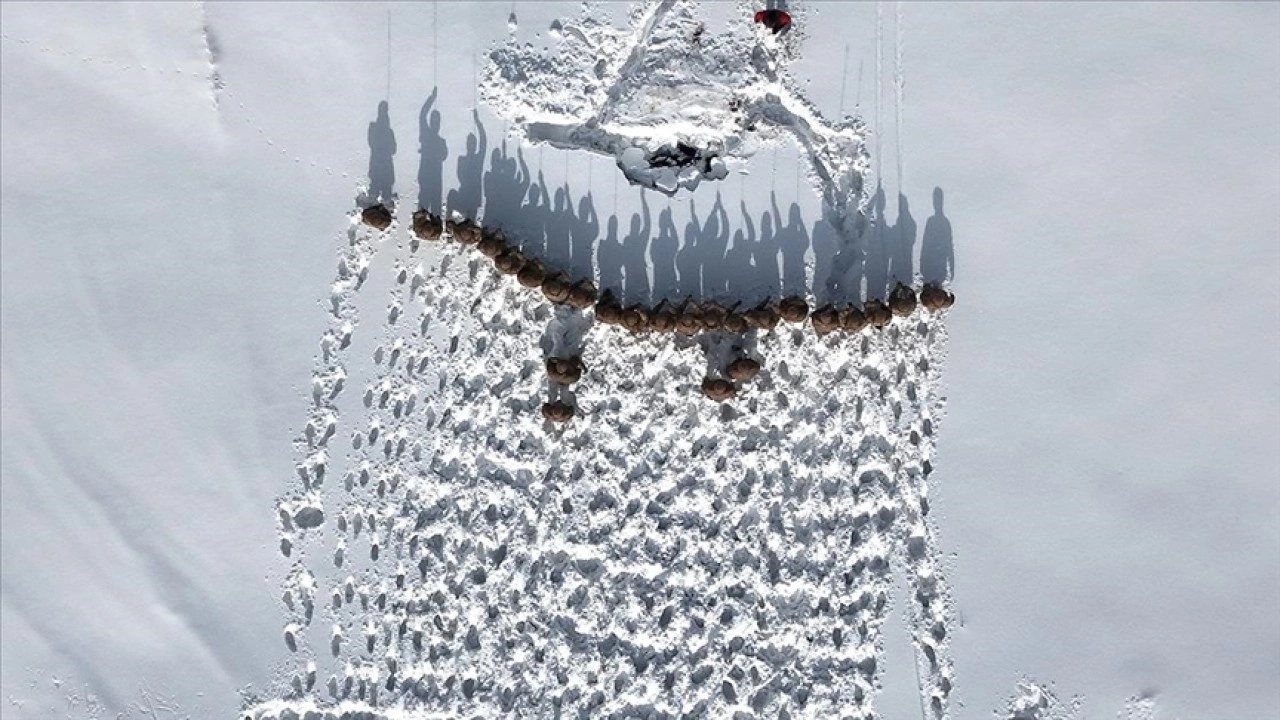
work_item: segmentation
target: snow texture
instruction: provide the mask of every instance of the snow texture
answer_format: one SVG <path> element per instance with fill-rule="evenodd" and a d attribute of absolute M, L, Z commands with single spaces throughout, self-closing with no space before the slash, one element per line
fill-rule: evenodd
<path fill-rule="evenodd" d="M 910 614 L 923 702 L 941 719 L 951 691 L 947 597 L 925 515 L 934 435 L 942 412 L 938 384 L 943 326 L 922 311 L 882 331 L 823 340 L 798 328 L 741 336 L 707 332 L 694 339 L 638 338 L 565 308 L 552 309 L 480 261 L 446 253 L 433 268 L 414 255 L 420 243 L 395 235 L 392 291 L 373 361 L 380 368 L 363 391 L 364 407 L 338 494 L 331 569 L 310 565 L 293 572 L 285 590 L 293 609 L 284 638 L 297 651 L 297 625 L 331 625 L 326 643 L 335 666 L 324 683 L 332 700 L 419 707 L 448 714 L 505 713 L 675 717 L 745 714 L 873 718 L 891 563 L 907 568 L 914 600 Z M 597 91 L 569 66 L 545 62 L 533 87 L 506 88 L 503 98 L 540 97 L 561 108 L 595 107 L 582 126 L 637 127 L 649 120 L 626 111 L 628 97 L 644 94 L 654 117 L 669 117 L 674 108 L 651 104 L 660 82 L 641 73 L 650 61 L 664 72 L 663 87 L 716 79 L 684 49 L 695 24 L 692 3 L 663 1 L 636 11 L 631 34 L 610 34 L 593 22 L 562 27 L 604 82 Z M 298 453 L 299 494 L 281 503 L 281 549 L 288 557 L 325 518 L 320 508 L 328 432 L 347 373 L 341 351 L 356 321 L 350 297 L 364 285 L 372 251 L 390 241 L 354 224 L 339 261 L 321 365 L 313 377 L 314 408 Z M 858 215 L 866 152 L 860 136 L 850 133 L 842 150 L 820 121 L 801 121 L 774 97 L 758 115 L 794 130 L 811 155 L 830 219 Z M 720 374 L 734 357 L 764 359 L 765 375 L 732 404 L 709 403 L 696 389 L 705 377 Z M 710 37 L 712 64 L 727 68 L 709 97 L 752 91 L 746 46 L 717 51 Z M 573 392 L 550 384 L 541 375 L 537 349 L 546 357 L 581 356 L 589 371 Z M 508 80 L 527 78 L 538 58 L 494 52 L 492 74 Z M 554 432 L 539 411 L 543 399 L 569 401 L 580 417 Z M 550 261 L 548 247 L 504 227 L 527 256 Z M 377 178 L 371 161 L 370 188 L 361 204 L 395 199 Z M 628 268 L 623 296 L 651 302 Z M 300 695 L 316 689 L 311 670 L 291 680 Z M 386 106 L 369 133 L 372 151 L 395 140 L 377 141 Z M 316 595 L 332 598 L 323 621 L 314 617 Z M 847 245 L 858 241 L 852 223 L 836 223 Z M 591 278 L 607 289 L 612 281 L 605 263 Z M 301 590 L 320 574 L 330 582 L 319 592 Z M 670 48 L 671 59 L 647 52 L 648 44 Z M 547 120 L 527 132 L 549 139 Z M 717 289 L 701 282 L 698 300 Z M 579 130 L 559 134 L 562 147 Z"/>
<path fill-rule="evenodd" d="M 295 569 L 285 587 L 291 625 L 332 627 L 321 649 L 298 648 L 302 658 L 323 657 L 329 675 L 295 677 L 294 684 L 327 697 L 460 715 L 500 713 L 676 717 L 752 713 L 798 717 L 874 717 L 882 627 L 889 611 L 890 564 L 907 567 L 913 595 L 911 623 L 929 701 L 940 718 L 951 688 L 947 594 L 925 515 L 934 438 L 942 412 L 938 381 L 946 333 L 940 321 L 922 310 L 882 331 L 819 339 L 810 330 L 783 326 L 776 332 L 738 336 L 715 333 L 673 342 L 670 336 L 637 337 L 566 308 L 555 308 L 496 272 L 485 259 L 447 253 L 425 268 L 402 237 L 389 308 L 373 357 L 380 370 L 364 391 L 365 416 L 356 422 L 348 468 L 334 490 L 324 544 L 339 550 Z M 562 428 L 551 428 L 537 410 L 552 388 L 542 374 L 540 356 L 582 356 L 588 370 L 572 395 L 580 416 Z M 763 375 L 731 404 L 709 403 L 696 387 L 739 354 L 763 359 Z M 319 441 L 302 444 L 297 503 L 317 502 Z M 317 370 L 314 418 L 333 417 L 337 391 L 328 378 L 344 374 L 336 363 Z M 314 543 L 293 512 L 281 514 L 284 547 Z M 355 228 L 340 265 L 377 245 L 367 228 Z M 340 299 L 327 338 L 350 320 Z M 347 293 L 360 285 L 359 275 L 347 279 Z"/>
<path fill-rule="evenodd" d="M 776 37 L 749 23 L 746 3 L 659 3 L 226 4 L 0 4 L 0 338 L 0 531 L 0 685 L 6 718 L 406 718 L 553 714 L 672 714 L 701 708 L 707 717 L 986 717 L 1048 720 L 1266 717 L 1280 704 L 1277 453 L 1280 191 L 1280 11 L 1273 5 L 953 5 L 790 3 L 794 30 Z M 533 254 L 639 304 L 696 296 L 731 303 L 800 293 L 821 304 L 884 296 L 895 279 L 955 282 L 959 303 L 942 317 L 921 313 L 851 339 L 783 325 L 777 333 L 656 341 L 547 304 L 454 244 L 417 244 L 405 227 L 414 205 L 481 218 Z M 765 368 L 731 403 L 710 403 L 696 387 L 742 353 Z M 546 385 L 544 356 L 582 352 L 588 371 L 571 390 Z M 580 409 L 567 426 L 546 427 L 537 406 L 554 395 Z M 356 222 L 359 208 L 392 203 L 396 224 L 379 234 Z"/>
<path fill-rule="evenodd" d="M 853 119 L 832 126 L 797 91 L 785 68 L 795 46 L 750 23 L 750 3 L 739 3 L 739 12 L 723 34 L 708 31 L 692 0 L 652 0 L 634 10 L 629 28 L 618 29 L 586 10 L 582 21 L 552 25 L 560 40 L 553 53 L 511 42 L 491 53 L 482 94 L 498 114 L 514 121 L 530 141 L 568 150 L 584 150 L 611 156 L 630 182 L 669 194 L 697 187 L 701 179 L 720 180 L 728 176 L 727 161 L 743 161 L 762 149 L 761 139 L 774 138 L 787 131 L 806 154 L 824 204 L 825 216 L 842 236 L 851 240 L 865 227 L 860 214 L 865 176 L 869 169 L 864 127 Z"/>

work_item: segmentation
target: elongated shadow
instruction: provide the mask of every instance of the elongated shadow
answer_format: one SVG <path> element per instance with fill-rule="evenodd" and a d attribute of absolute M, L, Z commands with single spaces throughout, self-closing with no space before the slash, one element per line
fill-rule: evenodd
<path fill-rule="evenodd" d="M 744 306 L 753 306 L 765 298 L 767 294 L 761 286 L 759 272 L 754 259 L 757 237 L 755 226 L 745 201 L 740 201 L 740 210 L 743 226 L 734 232 L 733 242 L 725 257 L 725 268 L 730 278 L 735 278 L 740 287 L 728 287 L 737 297 L 731 297 L 731 301 L 741 301 Z"/>
<path fill-rule="evenodd" d="M 420 159 L 417 179 L 419 188 L 418 206 L 436 214 L 442 213 L 443 181 L 443 167 L 448 155 L 447 143 L 441 135 L 441 117 L 439 111 L 433 109 L 438 93 L 438 87 L 431 94 L 422 107 L 419 114 L 419 123 Z"/>
<path fill-rule="evenodd" d="M 516 231 L 521 209 L 532 179 L 522 152 L 518 147 L 514 156 L 510 154 L 505 140 L 501 146 L 493 149 L 490 155 L 490 166 L 484 177 L 485 224 L 513 235 Z"/>
<path fill-rule="evenodd" d="M 781 274 L 779 270 L 778 260 L 780 252 L 775 231 L 775 224 L 776 216 L 767 209 L 761 216 L 759 240 L 753 252 L 753 258 L 761 291 L 768 297 L 778 297 L 781 292 Z"/>
<path fill-rule="evenodd" d="M 828 213 L 810 226 L 796 201 L 783 210 L 775 193 L 758 219 L 745 201 L 740 203 L 741 219 L 733 227 L 719 191 L 709 213 L 702 217 L 690 197 L 689 220 L 681 234 L 670 206 L 660 211 L 655 234 L 647 199 L 641 212 L 632 216 L 625 237 L 620 236 L 620 217 L 606 218 L 604 236 L 591 188 L 576 197 L 568 182 L 554 189 L 530 170 L 521 147 L 489 146 L 488 134 L 477 113 L 472 114 L 473 129 L 457 162 L 457 186 L 449 190 L 445 204 L 441 171 L 449 150 L 441 132 L 436 90 L 420 108 L 419 205 L 437 212 L 447 208 L 468 217 L 480 217 L 486 226 L 503 230 L 511 241 L 572 278 L 596 278 L 601 289 L 611 289 L 626 303 L 655 303 L 665 298 L 677 302 L 689 297 L 752 305 L 766 298 L 810 292 L 818 303 L 850 303 L 885 297 L 896 281 L 949 282 L 954 276 L 954 243 L 951 225 L 943 210 L 943 189 L 934 188 L 934 214 L 928 219 L 916 258 L 917 225 L 906 197 L 899 194 L 895 222 L 888 222 L 885 190 L 878 186 L 864 215 L 858 215 L 856 223 Z M 393 198 L 395 140 L 384 101 L 369 128 L 371 190 L 374 197 Z M 808 261 L 812 262 L 812 278 L 806 278 Z"/>
<path fill-rule="evenodd" d="M 395 177 L 393 157 L 396 151 L 396 143 L 395 136 L 390 124 L 388 101 L 379 102 L 376 119 L 368 125 L 367 140 L 370 152 L 368 176 L 370 181 L 369 196 L 370 200 L 388 205 L 394 204 L 394 189 Z"/>
<path fill-rule="evenodd" d="M 679 289 L 676 267 L 676 258 L 680 244 L 679 234 L 674 221 L 672 209 L 668 207 L 659 212 L 658 231 L 651 244 L 651 261 L 653 272 L 652 296 L 655 302 L 664 299 L 676 302 Z"/>
<path fill-rule="evenodd" d="M 805 293 L 806 286 L 805 257 L 809 249 L 809 235 L 798 204 L 793 202 L 788 210 L 788 220 L 785 226 L 781 222 L 781 212 L 776 205 L 776 197 L 771 193 L 774 216 L 777 220 L 776 241 L 779 251 L 781 270 L 782 291 L 784 295 L 800 295 Z"/>
<path fill-rule="evenodd" d="M 572 260 L 571 235 L 577 224 L 567 184 L 555 189 L 545 228 L 546 248 L 546 256 L 548 261 L 558 268 L 568 268 Z"/>
<path fill-rule="evenodd" d="M 607 219 L 605 235 L 599 240 L 598 253 L 598 282 L 601 292 L 608 290 L 621 297 L 623 288 L 623 273 L 624 255 L 622 243 L 619 239 L 619 223 L 616 215 L 612 215 Z"/>
<path fill-rule="evenodd" d="M 645 303 L 649 301 L 651 292 L 648 263 L 650 233 L 652 229 L 651 214 L 646 195 L 642 189 L 641 194 L 642 211 L 632 215 L 630 231 L 622 242 L 622 260 L 624 276 L 624 286 L 623 299 L 626 304 Z"/>
<path fill-rule="evenodd" d="M 888 279 L 890 285 L 895 285 L 899 282 L 909 285 L 914 285 L 915 277 L 914 255 L 917 232 L 917 225 L 910 212 L 907 198 L 900 193 L 898 197 L 898 214 L 895 224 L 887 235 L 888 244 Z"/>
<path fill-rule="evenodd" d="M 451 212 L 456 212 L 467 218 L 478 218 L 483 198 L 483 177 L 485 157 L 487 152 L 487 134 L 477 111 L 472 111 L 474 131 L 468 135 L 466 142 L 466 153 L 457 158 L 458 187 L 449 191 L 447 206 Z M 443 143 L 443 139 L 438 140 Z"/>
<path fill-rule="evenodd" d="M 924 282 L 945 283 L 954 280 L 955 270 L 954 243 L 951 221 L 945 216 L 943 207 L 944 194 L 940 186 L 933 189 L 933 200 L 934 214 L 927 219 L 921 245 L 920 271 Z"/>
<path fill-rule="evenodd" d="M 729 218 L 722 200 L 721 193 L 717 192 L 714 204 L 705 224 L 698 245 L 698 260 L 701 268 L 702 284 L 702 294 L 704 298 L 722 300 L 727 298 L 731 279 L 724 262 L 728 248 L 730 236 Z"/>
<path fill-rule="evenodd" d="M 529 257 L 546 259 L 547 250 L 546 239 L 547 225 L 551 211 L 551 202 L 543 175 L 539 170 L 537 181 L 531 183 L 528 189 L 526 202 L 522 205 L 520 220 L 517 224 L 518 230 L 518 240 L 522 251 Z"/>
<path fill-rule="evenodd" d="M 863 255 L 863 275 L 866 284 L 864 296 L 868 299 L 881 299 L 886 298 L 889 274 L 889 255 L 887 242 L 890 228 L 885 213 L 886 202 L 883 187 L 879 185 L 872 199 L 870 213 L 870 225 L 865 236 L 865 245 Z"/>
<path fill-rule="evenodd" d="M 600 223 L 597 213 L 593 194 L 589 191 L 579 200 L 578 211 L 569 228 L 570 246 L 570 270 L 575 278 L 590 278 L 594 276 L 596 243 L 600 233 Z"/>
<path fill-rule="evenodd" d="M 811 233 L 814 262 L 814 274 L 813 291 L 818 304 L 851 302 L 854 298 L 848 293 L 848 275 L 853 266 L 856 248 L 855 243 L 848 239 L 842 237 L 826 219 L 822 218 L 815 222 Z"/>
<path fill-rule="evenodd" d="M 690 220 L 685 228 L 684 241 L 675 257 L 677 273 L 677 295 L 681 298 L 692 296 L 696 299 L 702 295 L 701 262 L 699 244 L 704 228 L 699 222 L 695 203 L 691 198 L 689 202 Z"/>

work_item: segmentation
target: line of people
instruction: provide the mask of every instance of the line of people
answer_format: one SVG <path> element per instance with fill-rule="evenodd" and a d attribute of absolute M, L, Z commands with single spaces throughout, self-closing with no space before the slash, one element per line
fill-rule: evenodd
<path fill-rule="evenodd" d="M 418 239 L 429 242 L 451 239 L 461 245 L 473 247 L 492 261 L 497 272 L 514 277 L 523 288 L 540 290 L 548 301 L 584 311 L 592 308 L 595 321 L 624 328 L 635 334 L 672 333 L 690 337 L 706 332 L 747 333 L 751 331 L 772 331 L 782 322 L 801 326 L 807 320 L 820 337 L 837 331 L 853 336 L 868 327 L 883 328 L 895 317 L 909 317 L 920 305 L 933 313 L 953 306 L 954 295 L 937 283 L 926 283 L 918 294 L 913 288 L 899 281 L 886 300 L 871 298 L 862 303 L 840 304 L 827 303 L 815 308 L 801 295 L 766 299 L 744 310 L 739 303 L 727 307 L 713 300 L 698 302 L 692 296 L 677 304 L 663 300 L 653 307 L 640 303 L 626 305 L 609 289 L 600 294 L 591 278 L 571 278 L 566 272 L 550 267 L 541 259 L 529 257 L 500 230 L 485 228 L 470 218 L 446 219 L 421 208 L 413 214 L 412 231 Z M 704 395 L 718 402 L 735 397 L 738 383 L 752 380 L 761 368 L 756 360 L 743 356 L 732 361 L 724 372 L 728 379 L 707 377 L 700 386 Z M 548 378 L 559 385 L 570 386 L 580 379 L 584 369 L 580 357 L 547 359 Z M 380 230 L 391 225 L 391 211 L 380 204 L 363 210 L 363 221 Z M 573 417 L 575 408 L 561 400 L 544 404 L 543 415 L 552 422 L 565 422 Z"/>
<path fill-rule="evenodd" d="M 477 110 L 472 112 L 473 128 L 457 158 L 457 187 L 446 187 L 444 171 L 452 151 L 444 136 L 437 92 L 433 91 L 419 111 L 418 206 L 438 215 L 457 213 L 484 221 L 518 239 L 522 250 L 579 277 L 600 277 L 626 305 L 687 297 L 754 300 L 797 294 L 811 294 L 820 302 L 855 302 L 863 298 L 886 298 L 899 280 L 911 283 L 914 277 L 942 285 L 953 279 L 955 262 L 951 226 L 943 210 L 943 190 L 933 189 L 933 215 L 928 217 L 917 246 L 918 226 L 905 196 L 899 194 L 894 218 L 884 189 L 878 185 L 868 203 L 865 221 L 854 239 L 843 237 L 826 218 L 806 224 L 797 202 L 781 206 L 773 192 L 763 213 L 752 213 L 742 201 L 731 226 L 729 204 L 718 192 L 710 208 L 688 202 L 689 221 L 679 228 L 671 207 L 651 211 L 642 191 L 640 211 L 628 218 L 597 216 L 596 199 L 589 190 L 577 198 L 570 188 L 567 156 L 564 185 L 554 185 L 526 161 L 521 146 L 509 152 L 505 141 L 494 146 Z M 395 203 L 393 156 L 397 149 L 386 104 L 379 103 L 377 119 L 369 125 L 371 202 Z"/>
<path fill-rule="evenodd" d="M 596 321 L 620 326 L 635 333 L 670 332 L 691 336 L 707 331 L 745 333 L 752 329 L 771 331 L 781 322 L 802 324 L 808 319 L 820 336 L 839 331 L 854 334 L 869 326 L 881 329 L 895 316 L 906 317 L 920 305 L 935 312 L 953 305 L 954 295 L 937 283 L 926 283 L 919 294 L 900 280 L 885 301 L 874 297 L 862 303 L 838 305 L 829 303 L 813 309 L 805 297 L 798 295 L 766 299 L 745 310 L 740 303 L 727 307 L 713 300 L 698 302 L 691 296 L 679 304 L 663 300 L 651 308 L 641 303 L 625 304 L 609 289 L 600 294 L 591 278 L 572 279 L 566 272 L 549 267 L 542 259 L 528 257 L 517 244 L 508 241 L 501 230 L 490 230 L 467 218 L 446 220 L 422 208 L 413 214 L 412 230 L 419 239 L 433 242 L 448 237 L 465 246 L 473 246 L 492 261 L 498 273 L 515 277 L 524 288 L 539 289 L 549 301 L 583 310 L 593 307 Z M 390 212 L 380 205 L 364 210 L 365 221 L 384 230 L 389 224 Z"/>

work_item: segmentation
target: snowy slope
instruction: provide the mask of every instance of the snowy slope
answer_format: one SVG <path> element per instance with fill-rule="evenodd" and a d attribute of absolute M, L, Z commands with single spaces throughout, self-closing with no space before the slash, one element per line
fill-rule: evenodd
<path fill-rule="evenodd" d="M 1139 692 L 1154 694 L 1158 718 L 1265 717 L 1277 703 L 1278 584 L 1277 467 L 1280 168 L 1280 13 L 1270 6 L 820 5 L 800 6 L 794 72 L 812 103 L 829 118 L 857 105 L 870 129 L 872 176 L 885 187 L 888 247 L 902 247 L 902 228 L 923 245 L 944 216 L 953 230 L 960 302 L 947 318 L 946 417 L 940 429 L 931 515 L 953 600 L 954 717 L 986 716 L 1012 694 L 1022 673 L 1084 699 L 1084 716 L 1108 716 Z M 294 468 L 337 260 L 360 177 L 391 184 L 407 209 L 426 187 L 444 201 L 485 155 L 468 149 L 483 54 L 508 36 L 506 3 L 426 5 L 0 5 L 0 157 L 3 350 L 2 654 L 4 717 L 97 717 L 174 707 L 176 716 L 232 717 L 242 698 L 281 697 L 301 663 L 283 641 L 282 581 L 294 561 L 281 558 L 273 506 L 299 484 Z M 791 145 L 751 159 L 749 175 L 702 183 L 692 195 L 644 197 L 657 237 L 761 237 L 787 215 L 786 248 L 822 237 L 819 202 Z M 647 210 L 608 160 L 526 146 L 522 157 L 546 191 L 541 224 L 558 228 L 557 188 L 578 205 L 587 189 L 605 238 L 640 237 Z M 381 340 L 401 232 L 375 252 L 369 282 L 351 309 L 359 315 L 338 436 L 348 448 Z M 900 598 L 889 615 L 879 710 L 888 718 L 920 712 Z M 577 3 L 518 3 L 516 36 L 542 42 L 553 20 L 578 17 Z M 504 120 L 480 108 L 489 152 L 501 147 Z M 299 549 L 309 563 L 328 563 L 333 535 Z M 734 5 L 711 5 L 709 32 L 723 32 Z M 485 211 L 512 207 L 482 192 Z M 901 215 L 897 194 L 909 197 L 914 218 Z M 423 132 L 436 154 L 418 155 Z M 327 651 L 327 625 L 312 642 Z M 430 110 L 441 112 L 435 143 Z M 386 99 L 387 125 L 374 121 Z"/>

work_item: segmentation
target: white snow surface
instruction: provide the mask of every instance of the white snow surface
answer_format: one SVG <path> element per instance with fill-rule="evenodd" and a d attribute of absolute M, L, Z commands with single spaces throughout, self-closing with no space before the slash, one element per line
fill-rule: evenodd
<path fill-rule="evenodd" d="M 949 718 L 1269 718 L 1280 700 L 1280 251 L 1280 8 L 1265 5 L 793 3 L 795 34 L 769 39 L 802 109 L 866 145 L 856 171 L 866 233 L 838 232 L 797 134 L 762 137 L 723 180 L 704 179 L 669 198 L 630 187 L 613 160 L 518 140 L 525 121 L 486 86 L 486 59 L 506 48 L 532 59 L 571 46 L 585 13 L 579 3 L 352 4 L 0 4 L 0 690 L 3 718 L 384 716 L 396 718 L 502 716 L 504 701 L 540 717 L 554 696 L 572 713 L 597 702 L 617 715 L 705 710 L 709 716 L 917 717 L 936 695 Z M 807 290 L 821 299 L 880 293 L 891 276 L 949 276 L 959 301 L 945 316 L 917 315 L 854 339 L 784 332 L 746 339 L 765 372 L 731 405 L 712 405 L 691 388 L 733 350 L 731 337 L 658 343 L 551 308 L 454 246 L 415 247 L 405 226 L 414 203 L 482 215 L 572 273 L 592 270 L 634 298 L 700 295 L 728 300 Z M 580 417 L 559 432 L 540 421 L 542 355 L 580 345 L 589 371 L 575 390 Z M 745 5 L 694 7 L 710 43 L 751 47 Z M 398 195 L 397 226 L 377 234 L 351 220 L 358 193 Z M 626 41 L 632 6 L 594 7 L 596 37 Z M 545 94 L 524 99 L 563 118 L 600 110 Z M 653 122 L 633 104 L 621 128 Z M 849 236 L 868 254 L 846 266 Z"/>

